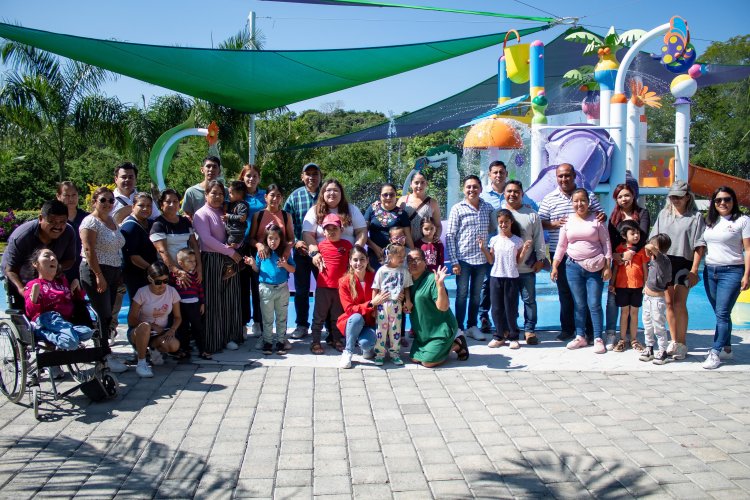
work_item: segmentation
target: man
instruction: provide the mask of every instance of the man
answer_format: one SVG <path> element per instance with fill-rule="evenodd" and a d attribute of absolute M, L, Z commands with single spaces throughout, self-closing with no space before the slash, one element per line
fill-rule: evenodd
<path fill-rule="evenodd" d="M 299 339 L 306 336 L 310 325 L 309 318 L 309 305 L 310 275 L 312 271 L 317 277 L 317 268 L 312 264 L 312 260 L 309 256 L 307 246 L 302 237 L 302 231 L 303 219 L 311 207 L 317 202 L 322 175 L 319 166 L 314 163 L 309 163 L 303 166 L 301 176 L 303 186 L 292 192 L 285 202 L 284 210 L 291 215 L 293 223 L 295 240 L 294 249 L 294 260 L 296 264 L 296 269 L 294 274 L 295 296 L 296 328 L 292 334 L 292 338 Z"/>
<path fill-rule="evenodd" d="M 35 271 L 28 259 L 34 251 L 41 248 L 47 248 L 53 251 L 60 263 L 61 271 L 68 270 L 75 262 L 76 236 L 73 227 L 67 224 L 68 210 L 67 206 L 58 200 L 51 200 L 43 204 L 39 218 L 22 224 L 10 235 L 7 247 L 2 257 L 2 270 L 5 277 L 14 287 L 8 287 L 12 307 L 23 307 L 23 294 L 24 284 L 35 278 Z"/>
<path fill-rule="evenodd" d="M 120 225 L 124 219 L 132 213 L 133 201 L 136 192 L 138 169 L 132 162 L 125 162 L 116 166 L 114 170 L 114 180 L 116 187 L 114 191 L 115 201 L 111 213 L 116 223 Z M 158 217 L 160 213 L 157 204 L 152 201 L 152 219 Z"/>
<path fill-rule="evenodd" d="M 188 188 L 183 196 L 182 210 L 191 220 L 195 212 L 205 204 L 205 189 L 210 181 L 218 179 L 221 173 L 221 163 L 219 158 L 215 156 L 208 156 L 203 159 L 201 170 L 204 178 L 202 182 Z"/>
<path fill-rule="evenodd" d="M 482 190 L 480 179 L 473 174 L 465 178 L 463 186 L 465 198 L 452 207 L 449 215 L 445 237 L 448 257 L 452 263 L 452 271 L 457 277 L 456 317 L 460 331 L 464 331 L 464 321 L 466 317 L 467 298 L 471 289 L 468 308 L 468 316 L 466 335 L 482 340 L 484 337 L 476 326 L 480 299 L 480 291 L 489 266 L 478 242 L 479 238 L 486 240 L 489 231 L 490 219 L 493 212 L 493 206 L 480 198 Z"/>
<path fill-rule="evenodd" d="M 539 343 L 535 333 L 537 319 L 536 284 L 536 274 L 542 269 L 546 255 L 544 236 L 541 221 L 536 211 L 522 202 L 524 197 L 522 183 L 516 180 L 506 182 L 504 193 L 505 199 L 503 208 L 509 209 L 520 226 L 523 240 L 533 240 L 532 253 L 522 262 L 518 264 L 519 278 L 519 290 L 524 306 L 524 337 L 527 345 L 535 345 Z"/>
<path fill-rule="evenodd" d="M 490 189 L 482 193 L 481 198 L 492 205 L 495 212 L 501 208 L 504 201 L 504 191 L 506 184 L 508 175 L 506 166 L 504 162 L 497 160 L 490 163 L 488 172 L 490 181 Z M 481 289 L 481 301 L 479 310 L 480 320 L 480 333 L 490 333 L 491 330 L 489 316 L 489 312 L 491 304 L 489 287 L 490 279 L 488 272 Z M 490 232 L 487 239 L 497 233 L 497 219 L 494 212 L 490 219 Z M 531 199 L 524 195 L 523 196 L 522 202 L 534 210 L 538 210 L 537 204 Z M 479 336 L 476 340 L 485 340 L 484 334 Z"/>
<path fill-rule="evenodd" d="M 567 163 L 561 163 L 556 170 L 557 188 L 544 197 L 539 207 L 539 216 L 541 220 L 543 229 L 548 230 L 550 260 L 554 261 L 554 253 L 558 243 L 560 229 L 565 223 L 569 214 L 573 212 L 572 201 L 572 194 L 577 188 L 575 181 L 576 172 L 573 166 Z M 574 307 L 573 296 L 567 281 L 566 268 L 566 259 L 564 255 L 558 268 L 558 278 L 557 283 L 560 306 L 560 314 L 561 332 L 557 339 L 563 341 L 573 339 L 575 335 L 575 328 L 573 315 Z M 597 213 L 597 219 L 601 221 L 607 220 L 603 211 L 594 193 L 589 193 L 591 211 Z M 592 329 L 590 318 L 587 321 L 587 336 L 592 336 Z"/>

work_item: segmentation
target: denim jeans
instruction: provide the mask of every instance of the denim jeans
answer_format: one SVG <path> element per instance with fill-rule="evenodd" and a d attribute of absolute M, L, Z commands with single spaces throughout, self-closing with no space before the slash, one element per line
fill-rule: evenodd
<path fill-rule="evenodd" d="M 524 332 L 534 333 L 537 321 L 536 283 L 536 273 L 532 272 L 526 273 L 519 273 L 518 284 L 521 299 L 524 305 Z"/>
<path fill-rule="evenodd" d="M 608 332 L 617 332 L 617 322 L 620 311 L 616 304 L 615 298 L 615 294 L 612 292 L 608 292 L 607 296 L 606 309 L 606 315 L 605 313 L 606 321 L 606 325 L 605 330 Z M 634 334 L 638 332 L 631 332 L 631 338 L 635 338 Z"/>
<path fill-rule="evenodd" d="M 567 280 L 574 299 L 575 309 L 575 332 L 577 336 L 585 336 L 587 312 L 591 314 L 594 338 L 602 338 L 603 321 L 602 314 L 602 301 L 603 281 L 601 271 L 593 272 L 587 271 L 574 261 L 568 259 L 567 266 Z"/>
<path fill-rule="evenodd" d="M 707 296 L 716 316 L 716 325 L 714 337 L 714 343 L 712 349 L 718 352 L 727 346 L 731 346 L 731 337 L 732 329 L 731 312 L 739 296 L 741 283 L 744 272 L 744 265 L 720 266 L 705 265 L 703 278 Z"/>
<path fill-rule="evenodd" d="M 363 353 L 374 348 L 376 336 L 374 328 L 366 326 L 363 316 L 359 312 L 351 315 L 347 321 L 345 333 L 346 337 L 346 352 L 354 353 L 355 344 L 359 345 Z"/>
<path fill-rule="evenodd" d="M 456 283 L 457 289 L 455 305 L 456 307 L 456 317 L 459 329 L 464 330 L 465 319 L 466 321 L 466 327 L 470 328 L 477 325 L 477 318 L 480 302 L 480 294 L 482 285 L 489 268 L 488 264 L 471 265 L 463 261 L 459 261 L 460 271 L 460 275 L 456 277 Z M 468 298 L 468 321 L 466 319 L 467 300 Z"/>
<path fill-rule="evenodd" d="M 479 311 L 479 317 L 482 318 L 490 319 L 491 302 L 490 279 L 490 274 L 488 271 L 483 282 L 481 290 L 480 302 Z"/>
<path fill-rule="evenodd" d="M 80 343 L 91 339 L 93 335 L 93 330 L 86 326 L 80 326 L 74 325 L 64 319 L 58 312 L 52 311 L 48 311 L 40 315 L 35 322 L 38 327 L 34 330 L 36 335 L 53 344 L 63 350 L 74 350 L 78 349 Z"/>

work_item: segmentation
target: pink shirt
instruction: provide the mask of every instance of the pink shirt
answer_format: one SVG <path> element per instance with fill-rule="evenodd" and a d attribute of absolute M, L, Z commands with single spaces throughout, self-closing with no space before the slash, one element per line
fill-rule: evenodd
<path fill-rule="evenodd" d="M 59 313 L 65 320 L 70 320 L 74 311 L 73 297 L 66 277 L 63 275 L 51 281 L 40 278 L 35 279 L 27 283 L 24 288 L 24 292 L 26 315 L 33 321 L 37 319 L 39 315 L 45 312 L 54 311 Z M 40 284 L 40 289 L 39 296 L 36 303 L 31 302 L 31 292 L 34 284 Z M 79 291 L 77 290 L 77 298 L 80 298 Z"/>
<path fill-rule="evenodd" d="M 193 227 L 199 238 L 200 250 L 203 252 L 214 252 L 229 256 L 235 254 L 235 249 L 226 245 L 227 236 L 224 223 L 221 218 L 224 210 L 212 208 L 207 203 L 196 211 L 193 217 Z"/>
<path fill-rule="evenodd" d="M 570 215 L 565 225 L 560 229 L 558 245 L 555 251 L 556 260 L 566 253 L 572 259 L 577 261 L 591 258 L 601 255 L 610 260 L 612 256 L 611 246 L 607 229 L 605 224 L 596 220 L 596 214 L 590 213 L 584 220 L 575 215 Z"/>

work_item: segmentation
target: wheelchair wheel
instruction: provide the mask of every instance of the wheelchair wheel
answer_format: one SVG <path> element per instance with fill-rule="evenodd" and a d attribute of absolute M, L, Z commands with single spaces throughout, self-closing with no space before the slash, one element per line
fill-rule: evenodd
<path fill-rule="evenodd" d="M 16 327 L 8 321 L 2 320 L 0 323 L 0 390 L 11 402 L 16 403 L 20 400 L 26 389 L 26 380 L 28 367 L 25 350 L 24 346 L 20 343 Z"/>
<path fill-rule="evenodd" d="M 105 373 L 102 377 L 101 381 L 104 388 L 107 394 L 107 397 L 111 399 L 116 397 L 118 393 L 119 387 L 119 383 L 116 377 L 113 373 Z"/>
<path fill-rule="evenodd" d="M 40 398 L 39 391 L 39 387 L 35 385 L 32 389 L 32 402 L 34 414 L 36 420 L 40 420 L 39 409 Z"/>
<path fill-rule="evenodd" d="M 92 363 L 75 363 L 67 365 L 67 369 L 75 381 L 80 384 L 88 381 L 95 377 L 96 373 L 96 365 Z"/>

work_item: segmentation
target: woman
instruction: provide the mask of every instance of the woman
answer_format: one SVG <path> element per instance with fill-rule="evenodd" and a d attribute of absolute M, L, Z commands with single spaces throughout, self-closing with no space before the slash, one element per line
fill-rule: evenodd
<path fill-rule="evenodd" d="M 427 195 L 428 182 L 423 173 L 418 172 L 413 175 L 410 183 L 411 193 L 401 197 L 397 202 L 406 212 L 411 224 L 411 235 L 414 242 L 419 242 L 423 237 L 421 229 L 421 221 L 426 218 L 432 218 L 436 227 L 435 238 L 439 238 L 442 232 L 441 217 L 438 201 Z"/>
<path fill-rule="evenodd" d="M 665 206 L 660 212 L 648 238 L 661 233 L 668 235 L 672 243 L 667 255 L 672 265 L 672 278 L 665 293 L 667 322 L 670 330 L 671 340 L 667 348 L 667 354 L 678 360 L 684 359 L 687 354 L 686 337 L 688 321 L 687 298 L 690 290 L 698 281 L 698 268 L 706 246 L 703 237 L 705 222 L 697 208 L 694 197 L 686 181 L 675 181 L 669 190 Z"/>
<path fill-rule="evenodd" d="M 235 263 L 239 263 L 242 257 L 234 248 L 226 244 L 226 230 L 221 217 L 224 213 L 225 188 L 221 182 L 214 180 L 208 183 L 206 190 L 206 203 L 194 215 L 193 222 L 200 244 L 204 271 L 205 321 L 203 345 L 206 352 L 213 353 L 225 348 L 232 350 L 238 349 L 238 344 L 243 342 L 243 326 L 240 305 L 239 278 L 236 274 L 228 278 L 223 277 L 224 256 L 229 256 Z"/>
<path fill-rule="evenodd" d="M 148 284 L 147 271 L 150 265 L 158 260 L 156 249 L 149 239 L 152 223 L 149 219 L 152 213 L 153 200 L 151 194 L 144 192 L 134 194 L 132 211 L 130 215 L 125 218 L 120 226 L 120 231 L 126 240 L 123 249 L 124 264 L 123 269 L 123 275 L 128 295 L 132 300 L 138 290 Z"/>
<path fill-rule="evenodd" d="M 58 182 L 56 198 L 67 206 L 68 210 L 68 222 L 73 228 L 77 234 L 79 234 L 80 224 L 89 213 L 78 207 L 79 201 L 79 193 L 77 188 L 73 182 L 69 181 Z M 81 254 L 82 244 L 79 237 L 76 240 L 76 261 L 74 265 L 64 273 L 71 284 L 74 279 L 79 279 L 79 269 L 82 258 Z"/>
<path fill-rule="evenodd" d="M 741 214 L 735 191 L 731 187 L 718 187 L 712 195 L 706 221 L 706 228 L 703 236 L 706 246 L 706 260 L 703 278 L 707 296 L 716 314 L 716 325 L 713 344 L 702 367 L 708 369 L 717 369 L 723 359 L 732 359 L 731 338 L 732 329 L 731 312 L 736 302 L 740 292 L 750 288 L 750 218 Z"/>
<path fill-rule="evenodd" d="M 128 340 L 137 352 L 137 358 L 136 373 L 142 377 L 153 377 L 153 373 L 146 360 L 146 355 L 149 350 L 151 363 L 155 366 L 164 364 L 162 353 L 173 353 L 178 351 L 180 344 L 175 335 L 181 323 L 180 298 L 179 293 L 169 284 L 169 270 L 163 262 L 156 262 L 147 267 L 147 285 L 138 289 L 132 299 L 128 316 Z"/>
<path fill-rule="evenodd" d="M 463 334 L 457 336 L 459 324 L 450 308 L 448 295 L 444 282 L 448 270 L 441 266 L 436 272 L 427 271 L 424 253 L 420 248 L 410 250 L 407 259 L 409 271 L 413 280 L 410 290 L 413 306 L 410 316 L 414 337 L 411 347 L 410 356 L 411 360 L 427 368 L 433 368 L 445 362 L 451 352 L 456 352 L 460 362 L 469 359 L 468 345 Z"/>
<path fill-rule="evenodd" d="M 125 241 L 110 213 L 115 201 L 113 192 L 106 185 L 94 190 L 92 197 L 92 212 L 82 220 L 79 231 L 82 244 L 82 261 L 80 265 L 80 280 L 98 317 L 99 323 L 105 334 L 109 332 L 107 328 L 111 325 L 117 289 L 121 281 L 122 251 Z M 109 353 L 107 360 L 109 368 L 116 373 L 126 371 L 127 367 Z"/>
<path fill-rule="evenodd" d="M 375 313 L 377 306 L 388 300 L 390 296 L 388 292 L 381 292 L 373 296 L 372 287 L 374 276 L 374 272 L 368 264 L 367 253 L 363 247 L 355 245 L 350 252 L 348 273 L 339 280 L 339 294 L 344 312 L 337 320 L 338 331 L 345 332 L 346 344 L 341 356 L 340 368 L 349 369 L 352 365 L 352 360 L 355 344 L 360 346 L 364 360 L 374 358 L 375 328 L 376 324 Z"/>
<path fill-rule="evenodd" d="M 389 232 L 391 228 L 396 227 L 404 228 L 405 238 L 404 244 L 409 248 L 414 248 L 414 243 L 412 239 L 410 221 L 406 212 L 396 203 L 397 191 L 394 185 L 390 183 L 384 183 L 381 188 L 380 199 L 369 206 L 364 215 L 369 236 L 367 242 L 370 265 L 375 270 L 381 266 L 384 258 L 383 251 L 390 242 Z"/>
<path fill-rule="evenodd" d="M 285 235 L 286 247 L 284 250 L 284 256 L 288 257 L 294 244 L 294 233 L 291 215 L 281 209 L 284 197 L 282 189 L 277 184 L 270 184 L 266 190 L 265 199 L 266 208 L 254 214 L 249 235 L 249 242 L 251 247 L 257 254 L 261 258 L 267 258 L 271 251 L 265 243 L 266 237 L 266 228 L 272 225 L 276 225 L 282 229 Z"/>
<path fill-rule="evenodd" d="M 644 247 L 647 241 L 647 235 L 650 228 L 650 215 L 647 209 L 641 207 L 637 204 L 638 192 L 638 186 L 636 180 L 632 180 L 616 186 L 612 196 L 616 203 L 609 220 L 608 231 L 613 254 L 613 260 L 619 264 L 631 260 L 635 252 L 615 253 L 616 248 L 624 241 L 617 227 L 622 221 L 631 220 L 638 224 L 641 231 L 641 238 L 635 249 L 639 250 Z M 607 349 L 611 350 L 614 346 L 616 335 L 618 308 L 615 302 L 615 293 L 609 292 L 607 298 L 606 315 Z M 633 349 L 639 350 L 643 347 L 635 339 Z M 636 338 L 635 333 L 631 338 Z"/>
<path fill-rule="evenodd" d="M 322 221 L 328 213 L 338 214 L 342 223 L 342 229 L 341 238 L 354 244 L 365 245 L 367 240 L 367 227 L 365 219 L 357 207 L 347 202 L 343 187 L 339 181 L 334 179 L 328 179 L 323 182 L 317 202 L 307 213 L 303 222 L 303 238 L 308 246 L 308 253 L 313 258 L 313 263 L 316 267 L 320 265 L 321 259 L 318 251 L 317 244 L 324 239 Z"/>
<path fill-rule="evenodd" d="M 259 287 L 259 280 L 258 273 L 254 272 L 250 266 L 245 266 L 240 273 L 240 282 L 242 317 L 243 325 L 248 324 L 251 318 L 253 319 L 252 334 L 260 338 L 262 333 L 262 317 L 260 308 Z M 255 165 L 245 164 L 237 179 L 244 182 L 247 188 L 247 193 L 245 199 L 249 206 L 248 219 L 248 232 L 246 236 L 250 234 L 250 229 L 254 214 L 266 208 L 266 202 L 265 198 L 266 192 L 258 187 L 261 179 L 260 169 Z M 251 245 L 251 253 L 255 254 L 254 249 Z M 252 300 L 252 316 L 251 313 L 251 298 Z M 263 340 L 258 340 L 261 345 Z"/>
<path fill-rule="evenodd" d="M 553 281 L 557 280 L 559 266 L 564 255 L 568 257 L 566 265 L 567 279 L 572 292 L 575 306 L 574 314 L 576 337 L 566 345 L 568 349 L 577 349 L 588 345 L 585 333 L 588 306 L 592 321 L 594 338 L 594 352 L 598 354 L 607 353 L 602 335 L 603 323 L 601 302 L 603 282 L 610 279 L 612 251 L 607 230 L 602 222 L 597 220 L 597 215 L 589 210 L 590 202 L 588 192 L 584 189 L 578 188 L 572 194 L 573 211 L 561 229 L 550 276 Z"/>
<path fill-rule="evenodd" d="M 193 249 L 198 257 L 196 270 L 200 282 L 203 278 L 202 265 L 200 257 L 200 249 L 194 234 L 193 226 L 188 218 L 177 214 L 180 208 L 180 197 L 174 189 L 168 188 L 161 192 L 158 202 L 162 214 L 155 219 L 151 228 L 149 237 L 157 251 L 159 259 L 166 264 L 171 274 L 177 279 L 184 280 L 185 285 L 189 284 L 189 274 L 179 267 L 176 256 L 179 250 L 186 247 Z"/>

